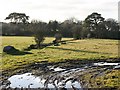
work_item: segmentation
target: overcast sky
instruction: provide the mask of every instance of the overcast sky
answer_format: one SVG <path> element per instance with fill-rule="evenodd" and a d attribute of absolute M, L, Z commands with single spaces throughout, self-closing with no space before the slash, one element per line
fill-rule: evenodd
<path fill-rule="evenodd" d="M 47 22 L 50 20 L 54 20 L 63 21 L 70 18 L 70 17 L 74 17 L 80 20 L 84 20 L 87 16 L 93 12 L 97 12 L 101 14 L 102 14 L 103 17 L 107 19 L 108 18 L 113 18 L 117 20 L 118 18 L 118 1 L 120 1 L 120 0 L 0 0 L 0 21 L 4 21 L 5 17 L 6 17 L 11 13 L 13 12 L 26 13 L 26 15 L 30 16 L 30 20 L 35 19 L 41 20 Z"/>

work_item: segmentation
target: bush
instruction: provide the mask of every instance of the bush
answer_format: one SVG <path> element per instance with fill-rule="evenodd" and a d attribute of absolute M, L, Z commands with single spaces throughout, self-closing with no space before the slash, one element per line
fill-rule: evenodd
<path fill-rule="evenodd" d="M 37 20 L 34 21 L 30 23 L 32 23 L 30 29 L 34 34 L 34 38 L 37 45 L 37 48 L 40 48 L 41 46 L 41 45 L 45 39 L 45 33 L 47 29 L 46 24 L 46 23 L 39 21 L 35 21 Z"/>
<path fill-rule="evenodd" d="M 41 45 L 45 39 L 44 35 L 42 31 L 39 32 L 34 35 L 34 38 L 38 48 L 42 47 L 41 46 Z"/>

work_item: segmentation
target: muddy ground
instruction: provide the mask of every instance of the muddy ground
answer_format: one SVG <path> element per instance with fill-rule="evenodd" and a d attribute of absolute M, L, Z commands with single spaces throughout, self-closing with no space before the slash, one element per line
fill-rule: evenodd
<path fill-rule="evenodd" d="M 93 88 L 105 86 L 100 83 L 97 83 L 93 81 L 97 78 L 95 77 L 103 76 L 108 73 L 109 73 L 113 70 L 119 70 L 120 68 L 120 59 L 109 59 L 103 60 L 103 59 L 101 60 L 66 60 L 62 62 L 54 63 L 48 63 L 47 61 L 43 61 L 40 63 L 34 63 L 30 65 L 23 68 L 15 69 L 17 70 L 7 71 L 3 71 L 1 77 L 1 88 L 15 88 L 15 85 L 14 87 L 13 87 L 9 79 L 15 75 L 19 75 L 27 73 L 29 73 L 29 75 L 33 75 L 37 78 L 38 77 L 40 77 L 41 81 L 43 80 L 44 81 L 43 84 L 43 88 L 48 89 L 53 88 L 56 90 L 59 88 L 60 89 L 66 90 L 68 88 L 73 88 L 70 90 L 81 90 L 89 88 Z M 32 82 L 27 86 L 24 88 L 31 88 L 29 87 L 33 85 L 34 87 L 34 85 Z M 114 65 L 110 65 L 110 62 L 111 63 L 115 63 Z M 22 87 L 18 87 L 19 88 L 23 88 L 25 87 L 20 86 Z M 38 88 L 42 88 L 42 87 L 35 87 Z M 20 78 L 23 79 L 23 78 L 24 77 Z M 97 63 L 99 62 L 100 64 Z M 107 65 L 108 63 L 109 65 Z M 17 85 L 16 87 L 17 89 Z"/>

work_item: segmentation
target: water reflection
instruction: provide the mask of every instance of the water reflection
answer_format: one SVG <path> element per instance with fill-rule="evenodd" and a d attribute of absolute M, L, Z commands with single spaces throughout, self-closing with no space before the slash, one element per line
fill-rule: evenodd
<path fill-rule="evenodd" d="M 53 77 L 57 79 L 55 81 L 50 78 L 48 79 L 47 77 L 46 79 L 39 76 L 39 77 L 32 75 L 32 73 L 26 73 L 24 74 L 18 75 L 14 75 L 9 78 L 8 80 L 9 80 L 11 84 L 10 85 L 11 88 L 48 88 L 53 90 L 54 89 L 56 90 L 58 88 L 69 88 L 67 89 L 75 87 L 73 88 L 81 88 L 81 86 L 79 82 L 78 81 L 74 81 L 73 83 L 74 78 L 71 79 L 66 77 L 66 78 L 59 80 L 61 79 L 56 76 Z M 61 74 L 60 72 L 58 76 L 62 75 L 63 71 Z M 57 68 L 58 70 L 55 71 L 59 71 L 59 69 L 60 68 Z M 61 69 L 62 71 L 62 68 Z M 61 77 L 62 79 L 62 76 Z"/>
<path fill-rule="evenodd" d="M 114 63 L 102 62 L 97 62 L 99 63 L 94 63 L 95 66 L 116 66 L 120 64 L 118 63 Z"/>
<path fill-rule="evenodd" d="M 41 87 L 39 88 L 44 88 L 44 84 L 45 80 L 40 78 L 41 77 L 37 77 L 33 75 L 30 73 L 24 73 L 26 74 L 16 75 L 15 75 L 9 78 L 8 80 L 11 82 L 10 87 L 14 88 L 18 87 L 16 88 L 22 88 L 20 87 L 27 88 L 37 88 Z"/>

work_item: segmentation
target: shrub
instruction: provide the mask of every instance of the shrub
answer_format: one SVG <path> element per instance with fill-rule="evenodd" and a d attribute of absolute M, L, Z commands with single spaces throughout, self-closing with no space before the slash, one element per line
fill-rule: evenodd
<path fill-rule="evenodd" d="M 42 47 L 41 46 L 41 45 L 45 39 L 44 34 L 42 31 L 38 31 L 40 32 L 36 32 L 34 36 L 34 38 L 38 48 Z"/>

